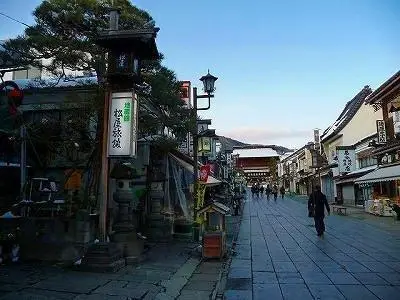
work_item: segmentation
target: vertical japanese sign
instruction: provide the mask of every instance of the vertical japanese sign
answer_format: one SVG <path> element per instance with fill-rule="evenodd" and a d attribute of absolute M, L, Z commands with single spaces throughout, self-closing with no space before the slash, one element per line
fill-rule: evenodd
<path fill-rule="evenodd" d="M 120 92 L 116 93 L 112 93 L 111 98 L 109 117 L 108 144 L 108 157 L 128 156 L 131 157 L 136 155 L 136 146 L 137 124 L 137 101 L 132 92 Z"/>
<path fill-rule="evenodd" d="M 337 147 L 338 164 L 339 174 L 351 172 L 355 170 L 355 159 L 356 161 L 355 149 L 347 147 Z"/>
<path fill-rule="evenodd" d="M 181 143 L 178 147 L 178 150 L 183 153 L 185 154 L 189 154 L 189 146 L 190 140 L 190 136 L 189 132 L 186 136 L 186 137 Z"/>
<path fill-rule="evenodd" d="M 320 140 L 319 129 L 314 129 L 314 148 L 319 154 L 321 151 Z"/>
<path fill-rule="evenodd" d="M 377 120 L 376 123 L 377 128 L 378 144 L 385 144 L 387 141 L 386 130 L 385 125 L 385 121 L 383 120 Z"/>

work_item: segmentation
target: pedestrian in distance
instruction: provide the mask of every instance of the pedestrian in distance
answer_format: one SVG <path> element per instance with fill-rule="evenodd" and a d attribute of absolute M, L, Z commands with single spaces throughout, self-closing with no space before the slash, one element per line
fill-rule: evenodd
<path fill-rule="evenodd" d="M 275 185 L 274 184 L 272 191 L 272 192 L 274 196 L 274 201 L 276 202 L 277 201 L 278 191 L 278 187 Z"/>
<path fill-rule="evenodd" d="M 252 196 L 253 199 L 254 197 L 256 192 L 256 188 L 254 184 L 253 184 L 251 188 Z"/>
<path fill-rule="evenodd" d="M 270 199 L 271 189 L 269 183 L 266 188 L 266 193 L 268 202 Z"/>
<path fill-rule="evenodd" d="M 264 187 L 262 184 L 260 187 L 260 193 L 261 197 L 263 197 L 264 191 Z"/>
<path fill-rule="evenodd" d="M 259 198 L 260 188 L 257 184 L 256 189 L 256 194 L 257 198 Z"/>
<path fill-rule="evenodd" d="M 318 184 L 310 195 L 308 202 L 309 216 L 312 216 L 314 218 L 315 228 L 319 237 L 323 237 L 325 230 L 324 218 L 325 216 L 325 207 L 330 216 L 330 208 L 326 196 L 321 192 L 321 188 Z"/>
<path fill-rule="evenodd" d="M 284 186 L 281 186 L 280 191 L 282 200 L 283 198 L 284 200 L 285 190 Z"/>

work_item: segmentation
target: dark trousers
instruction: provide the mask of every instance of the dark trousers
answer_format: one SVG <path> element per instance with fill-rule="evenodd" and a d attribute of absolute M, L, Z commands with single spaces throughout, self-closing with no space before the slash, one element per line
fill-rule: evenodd
<path fill-rule="evenodd" d="M 324 232 L 325 231 L 324 216 L 315 216 L 314 219 L 315 223 L 315 227 L 318 235 L 322 235 Z"/>

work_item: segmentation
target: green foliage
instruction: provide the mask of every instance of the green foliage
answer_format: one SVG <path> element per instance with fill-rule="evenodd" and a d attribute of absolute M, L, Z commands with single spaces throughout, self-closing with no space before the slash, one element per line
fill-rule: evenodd
<path fill-rule="evenodd" d="M 109 12 L 112 1 L 121 13 L 119 25 L 121 29 L 141 28 L 153 20 L 148 13 L 134 6 L 127 0 L 49 0 L 43 2 L 34 10 L 35 24 L 25 30 L 24 34 L 6 42 L 4 46 L 6 50 L 3 54 L 9 58 L 12 57 L 15 65 L 36 67 L 59 80 L 71 71 L 82 71 L 88 73 L 95 73 L 100 84 L 104 84 L 106 68 L 105 51 L 96 45 L 95 41 L 101 31 L 106 30 L 109 26 Z M 174 73 L 162 65 L 162 55 L 158 61 L 148 61 L 143 63 L 143 80 L 151 86 L 151 93 L 138 91 L 140 104 L 149 100 L 159 110 L 156 116 L 146 113 L 139 115 L 139 129 L 141 133 L 155 134 L 166 125 L 173 130 L 178 139 L 182 139 L 191 125 L 188 112 L 184 107 L 179 95 L 179 84 Z M 44 152 L 51 152 L 67 141 L 62 138 L 56 141 L 48 137 L 53 134 L 48 132 L 40 124 L 30 130 Z M 104 90 L 94 92 L 94 98 L 87 113 L 99 120 L 103 120 Z M 98 152 L 101 143 L 102 129 L 101 121 L 91 147 L 86 147 Z M 60 132 L 68 132 L 69 124 L 53 124 L 61 127 Z M 75 128 L 73 136 L 77 138 L 76 133 L 82 131 Z M 48 145 L 39 141 L 49 141 Z M 68 140 L 73 143 L 73 138 Z M 66 148 L 70 149 L 71 144 Z"/>
<path fill-rule="evenodd" d="M 108 28 L 109 12 L 111 1 L 89 0 L 49 0 L 41 3 L 33 12 L 36 24 L 26 29 L 24 34 L 6 42 L 4 46 L 11 57 L 19 58 L 18 65 L 35 66 L 47 71 L 56 76 L 63 76 L 66 70 L 95 71 L 98 77 L 103 77 L 105 70 L 104 50 L 95 44 L 95 40 L 98 36 L 99 32 Z M 135 7 L 127 0 L 114 0 L 115 7 L 121 9 L 120 28 L 138 28 L 152 19 L 148 13 Z"/>
<path fill-rule="evenodd" d="M 4 45 L 8 57 L 13 57 L 16 65 L 27 66 L 34 66 L 59 79 L 64 77 L 70 71 L 82 71 L 89 74 L 95 72 L 99 83 L 104 83 L 106 68 L 105 51 L 94 43 L 100 32 L 109 27 L 109 12 L 112 0 L 48 0 L 41 3 L 33 12 L 36 24 L 26 29 L 24 34 L 8 41 Z M 140 100 L 152 101 L 159 110 L 161 117 L 157 118 L 157 124 L 143 122 L 139 123 L 145 133 L 149 128 L 149 133 L 153 132 L 155 127 L 162 128 L 166 126 L 170 127 L 179 139 L 183 138 L 189 126 L 188 115 L 179 96 L 179 84 L 173 71 L 161 65 L 162 59 L 162 54 L 159 60 L 143 62 L 143 80 L 151 86 L 151 93 L 138 92 Z M 148 13 L 134 6 L 127 0 L 113 0 L 114 7 L 119 9 L 121 13 L 119 25 L 121 29 L 141 28 L 153 20 Z M 103 108 L 102 102 L 95 108 L 98 113 L 100 119 Z M 140 119 L 146 122 L 148 118 L 145 117 Z"/>

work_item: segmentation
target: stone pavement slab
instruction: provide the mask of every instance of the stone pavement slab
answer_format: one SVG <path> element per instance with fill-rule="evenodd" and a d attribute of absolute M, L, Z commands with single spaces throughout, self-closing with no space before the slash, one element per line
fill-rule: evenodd
<path fill-rule="evenodd" d="M 172 242 L 165 244 L 158 244 L 153 246 L 148 253 L 148 259 L 138 266 L 129 266 L 114 274 L 102 274 L 86 272 L 79 272 L 35 264 L 22 264 L 0 267 L 0 299 L 36 299 L 40 300 L 55 299 L 78 299 L 82 300 L 91 299 L 101 299 L 122 300 L 141 299 L 146 300 L 171 298 L 171 295 L 161 295 L 164 289 L 169 292 L 176 289 L 175 296 L 179 296 L 179 291 L 196 268 L 198 263 L 198 259 L 190 259 L 194 246 L 188 243 L 176 242 Z M 179 287 L 175 287 L 168 281 L 172 278 L 183 278 L 184 282 L 177 282 Z M 167 281 L 170 285 L 162 286 Z"/>
<path fill-rule="evenodd" d="M 224 295 L 226 299 L 266 299 L 265 294 L 270 299 L 398 299 L 400 294 L 400 226 L 400 222 L 386 222 L 381 226 L 377 218 L 369 216 L 364 219 L 358 211 L 358 217 L 351 217 L 332 215 L 326 218 L 326 232 L 323 239 L 317 237 L 312 220 L 307 215 L 306 202 L 295 198 L 279 199 L 276 203 L 248 198 L 245 204 L 241 225 L 235 250 L 236 254 L 231 261 L 226 278 Z"/>
<path fill-rule="evenodd" d="M 3 300 L 29 300 L 27 299 L 32 300 L 32 299 L 39 300 L 66 300 L 75 299 L 78 295 L 73 293 L 61 292 L 46 290 L 28 288 L 21 291 L 10 293 L 1 298 Z"/>

